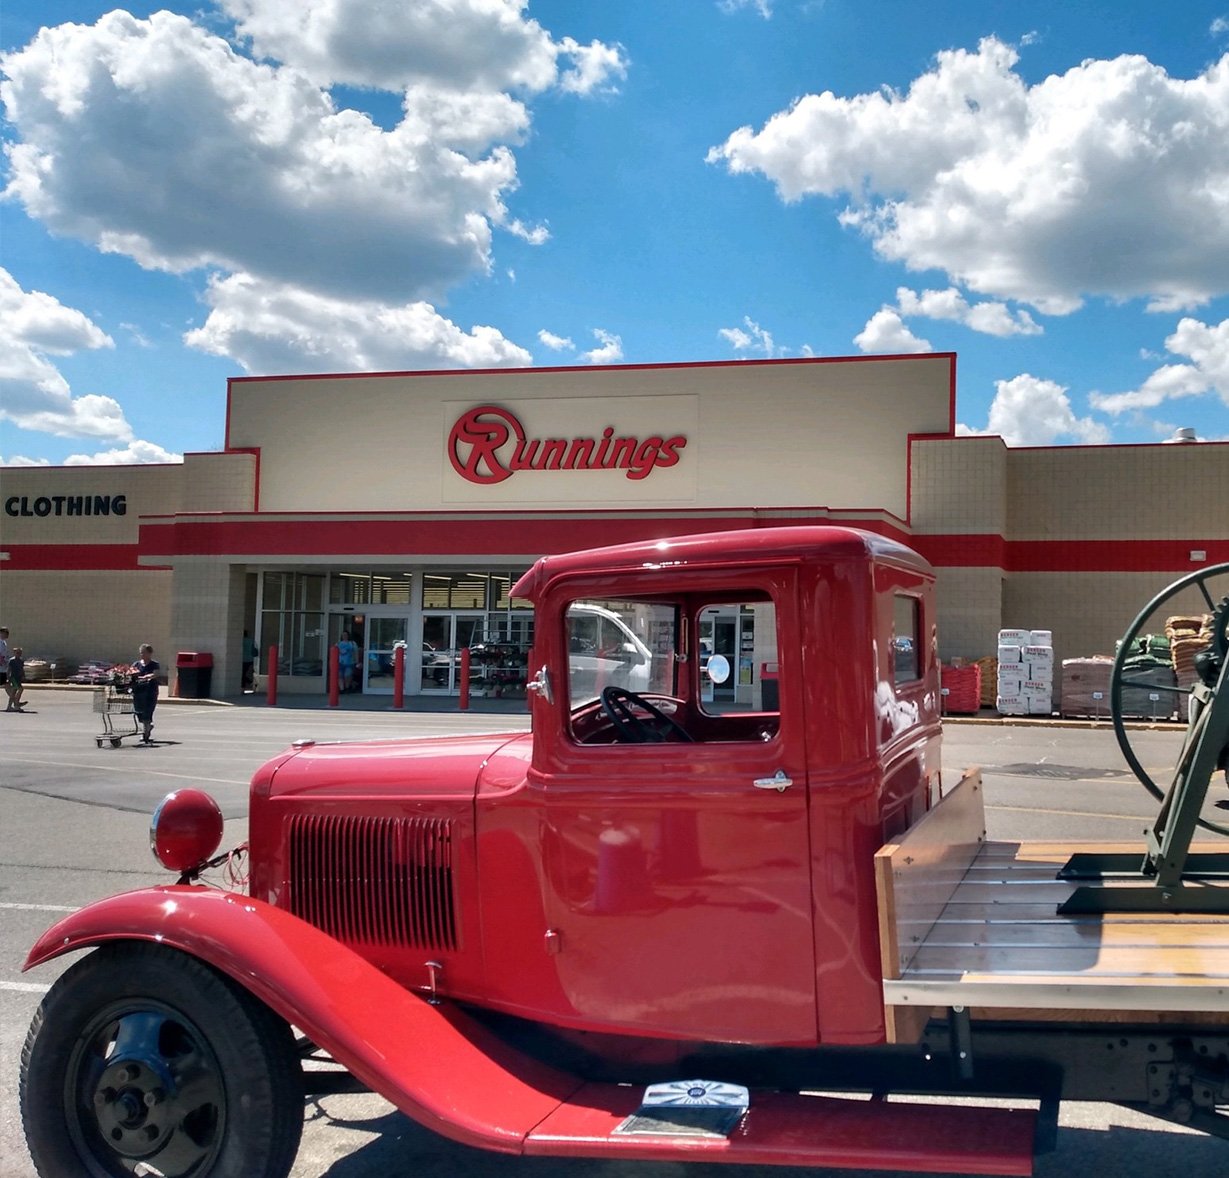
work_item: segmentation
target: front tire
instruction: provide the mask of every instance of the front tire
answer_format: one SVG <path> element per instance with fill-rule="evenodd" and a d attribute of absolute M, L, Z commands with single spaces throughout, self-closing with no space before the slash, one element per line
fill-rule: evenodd
<path fill-rule="evenodd" d="M 236 984 L 191 955 L 142 941 L 104 945 L 73 965 L 54 985 L 37 1010 L 21 1054 L 21 1112 L 28 1145 L 40 1178 L 131 1178 L 143 1163 L 170 1178 L 285 1178 L 293 1164 L 303 1125 L 302 1076 L 289 1026 Z"/>

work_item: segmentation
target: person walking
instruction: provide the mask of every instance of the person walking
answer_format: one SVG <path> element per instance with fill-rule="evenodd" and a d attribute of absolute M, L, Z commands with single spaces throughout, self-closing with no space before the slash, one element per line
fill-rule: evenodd
<path fill-rule="evenodd" d="M 255 690 L 254 673 L 254 667 L 257 655 L 257 646 L 249 631 L 245 629 L 243 633 L 242 644 L 242 676 L 241 687 L 244 692 Z"/>
<path fill-rule="evenodd" d="M 10 655 L 8 641 L 9 635 L 9 631 L 7 627 L 0 626 L 0 687 L 7 685 L 7 666 Z"/>
<path fill-rule="evenodd" d="M 141 743 L 150 745 L 154 711 L 157 703 L 159 689 L 158 678 L 160 665 L 153 657 L 154 650 L 151 644 L 142 644 L 139 651 L 140 657 L 133 665 L 132 693 L 134 714 L 142 729 Z"/>
<path fill-rule="evenodd" d="M 24 664 L 23 651 L 21 647 L 14 647 L 7 661 L 6 667 L 7 677 L 4 687 L 8 697 L 7 711 L 15 711 L 19 712 L 23 710 L 22 696 L 24 692 Z"/>

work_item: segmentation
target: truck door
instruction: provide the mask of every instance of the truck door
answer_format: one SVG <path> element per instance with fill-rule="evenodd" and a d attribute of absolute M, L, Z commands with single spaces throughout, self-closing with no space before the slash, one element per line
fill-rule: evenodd
<path fill-rule="evenodd" d="M 676 670 L 696 676 L 688 707 L 672 699 L 665 672 L 676 664 L 666 621 L 642 607 L 626 611 L 652 656 L 651 681 L 644 694 L 691 726 L 692 742 L 628 743 L 591 730 L 603 719 L 593 704 L 569 700 L 571 720 L 554 770 L 544 783 L 547 913 L 556 939 L 558 975 L 570 1018 L 596 1028 L 756 1043 L 814 1043 L 816 1036 L 815 971 L 812 927 L 807 775 L 797 641 L 788 649 L 778 635 L 798 633 L 792 573 L 773 572 L 772 593 L 746 606 L 757 618 L 756 647 L 780 663 L 780 711 L 698 699 L 698 654 Z"/>

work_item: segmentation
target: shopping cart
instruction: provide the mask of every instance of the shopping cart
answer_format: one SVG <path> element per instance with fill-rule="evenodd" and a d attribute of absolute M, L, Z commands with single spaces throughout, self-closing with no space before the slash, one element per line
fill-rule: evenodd
<path fill-rule="evenodd" d="M 134 703 L 130 688 L 125 685 L 106 685 L 93 690 L 93 711 L 102 716 L 103 732 L 95 737 L 98 749 L 108 742 L 113 747 L 120 747 L 123 739 L 137 735 L 139 730 L 134 710 Z"/>

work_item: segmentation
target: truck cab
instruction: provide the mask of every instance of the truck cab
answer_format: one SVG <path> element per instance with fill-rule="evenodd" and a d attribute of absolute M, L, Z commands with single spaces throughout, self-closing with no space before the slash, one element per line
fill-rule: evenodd
<path fill-rule="evenodd" d="M 264 770 L 252 791 L 253 894 L 319 925 L 409 987 L 575 1030 L 759 1044 L 871 1043 L 884 1038 L 872 855 L 924 813 L 938 783 L 940 734 L 938 670 L 933 633 L 933 575 L 921 558 L 889 539 L 839 528 L 781 528 L 630 545 L 540 560 L 513 591 L 535 603 L 535 636 L 530 672 L 532 733 L 497 742 L 442 740 L 401 746 L 305 746 Z M 702 675 L 700 617 L 715 606 L 738 611 L 746 646 L 733 701 L 715 702 Z M 776 698 L 768 701 L 754 671 L 769 661 L 777 663 Z"/>

